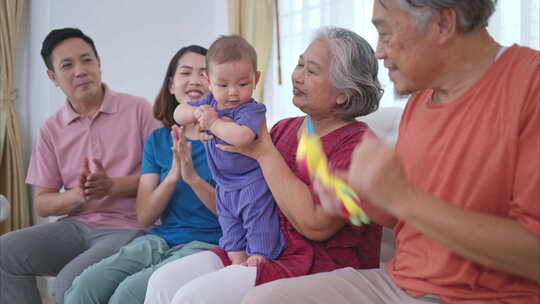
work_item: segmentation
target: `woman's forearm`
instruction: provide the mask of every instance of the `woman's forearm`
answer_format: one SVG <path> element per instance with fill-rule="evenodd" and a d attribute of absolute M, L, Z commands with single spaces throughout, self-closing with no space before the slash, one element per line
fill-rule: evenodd
<path fill-rule="evenodd" d="M 277 149 L 272 144 L 272 148 L 258 159 L 260 165 L 267 183 L 280 209 L 298 231 L 308 238 L 318 241 L 322 241 L 328 239 L 346 224 L 343 218 L 325 213 L 320 206 L 315 204 L 312 198 L 312 194 L 307 185 L 296 176 L 289 168 Z"/>
<path fill-rule="evenodd" d="M 137 217 L 140 224 L 144 226 L 149 226 L 156 222 L 168 204 L 176 187 L 176 183 L 174 180 L 166 179 L 159 183 L 159 178 L 158 174 L 146 174 L 141 176 L 138 195 L 136 204 L 137 208 Z"/>

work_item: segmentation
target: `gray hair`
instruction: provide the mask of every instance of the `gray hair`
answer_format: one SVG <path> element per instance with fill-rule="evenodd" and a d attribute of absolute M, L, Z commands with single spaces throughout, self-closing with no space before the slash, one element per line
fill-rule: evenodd
<path fill-rule="evenodd" d="M 484 28 L 487 27 L 489 19 L 494 12 L 497 0 L 397 0 L 398 5 L 415 16 L 417 22 L 417 26 L 424 31 L 433 13 L 447 8 L 451 8 L 455 9 L 457 15 L 458 31 L 464 33 L 480 28 Z"/>
<path fill-rule="evenodd" d="M 352 120 L 359 116 L 363 116 L 371 113 L 378 109 L 383 92 L 377 76 L 378 70 L 378 63 L 376 59 L 372 48 L 367 41 L 355 33 L 346 29 L 335 27 L 322 27 L 314 35 L 313 41 L 319 40 L 328 41 L 329 45 L 330 61 L 330 76 L 333 86 L 347 96 L 347 102 L 336 106 L 334 110 L 336 115 L 341 118 L 347 120 Z"/>

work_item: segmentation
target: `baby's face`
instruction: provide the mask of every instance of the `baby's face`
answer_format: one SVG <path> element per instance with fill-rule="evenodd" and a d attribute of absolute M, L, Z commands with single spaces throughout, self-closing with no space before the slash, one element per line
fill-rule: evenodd
<path fill-rule="evenodd" d="M 259 78 L 259 73 L 253 70 L 253 66 L 249 60 L 241 59 L 243 60 L 227 62 L 220 64 L 210 63 L 209 75 L 210 89 L 218 104 L 218 109 L 228 109 L 236 107 L 251 100 L 253 91 L 255 88 Z"/>

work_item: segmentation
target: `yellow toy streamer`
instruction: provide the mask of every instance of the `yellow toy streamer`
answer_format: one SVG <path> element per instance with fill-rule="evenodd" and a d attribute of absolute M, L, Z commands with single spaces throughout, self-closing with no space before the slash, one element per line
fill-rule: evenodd
<path fill-rule="evenodd" d="M 332 174 L 329 170 L 326 156 L 324 153 L 319 137 L 313 131 L 313 126 L 310 118 L 306 118 L 306 127 L 303 131 L 298 145 L 296 159 L 300 166 L 304 168 L 308 171 L 309 176 L 316 176 L 326 187 L 334 190 L 336 195 L 342 202 L 346 210 L 349 214 L 349 220 L 354 224 L 359 226 L 370 222 L 368 216 L 359 205 L 360 200 L 358 196 L 348 184 L 340 178 Z"/>

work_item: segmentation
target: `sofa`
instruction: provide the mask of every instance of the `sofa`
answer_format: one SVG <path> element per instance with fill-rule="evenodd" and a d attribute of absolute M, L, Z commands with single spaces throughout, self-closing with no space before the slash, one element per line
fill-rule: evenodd
<path fill-rule="evenodd" d="M 379 138 L 381 138 L 391 145 L 395 145 L 397 138 L 399 123 L 403 109 L 402 107 L 396 107 L 384 107 L 380 108 L 375 112 L 367 116 L 358 119 L 368 124 L 370 128 L 374 131 Z M 383 233 L 382 240 L 380 261 L 382 266 L 386 262 L 395 254 L 395 246 L 392 234 L 392 230 L 388 228 L 383 228 Z"/>
<path fill-rule="evenodd" d="M 359 118 L 359 120 L 368 124 L 371 129 L 375 132 L 377 136 L 392 145 L 396 142 L 399 123 L 403 109 L 402 107 L 382 107 L 370 115 Z M 395 247 L 391 229 L 385 228 L 384 227 L 383 232 L 381 248 L 381 259 L 380 257 L 381 266 L 389 260 L 394 255 Z M 38 277 L 38 287 L 42 295 L 43 301 L 44 304 L 53 303 L 52 286 L 54 277 Z"/>

